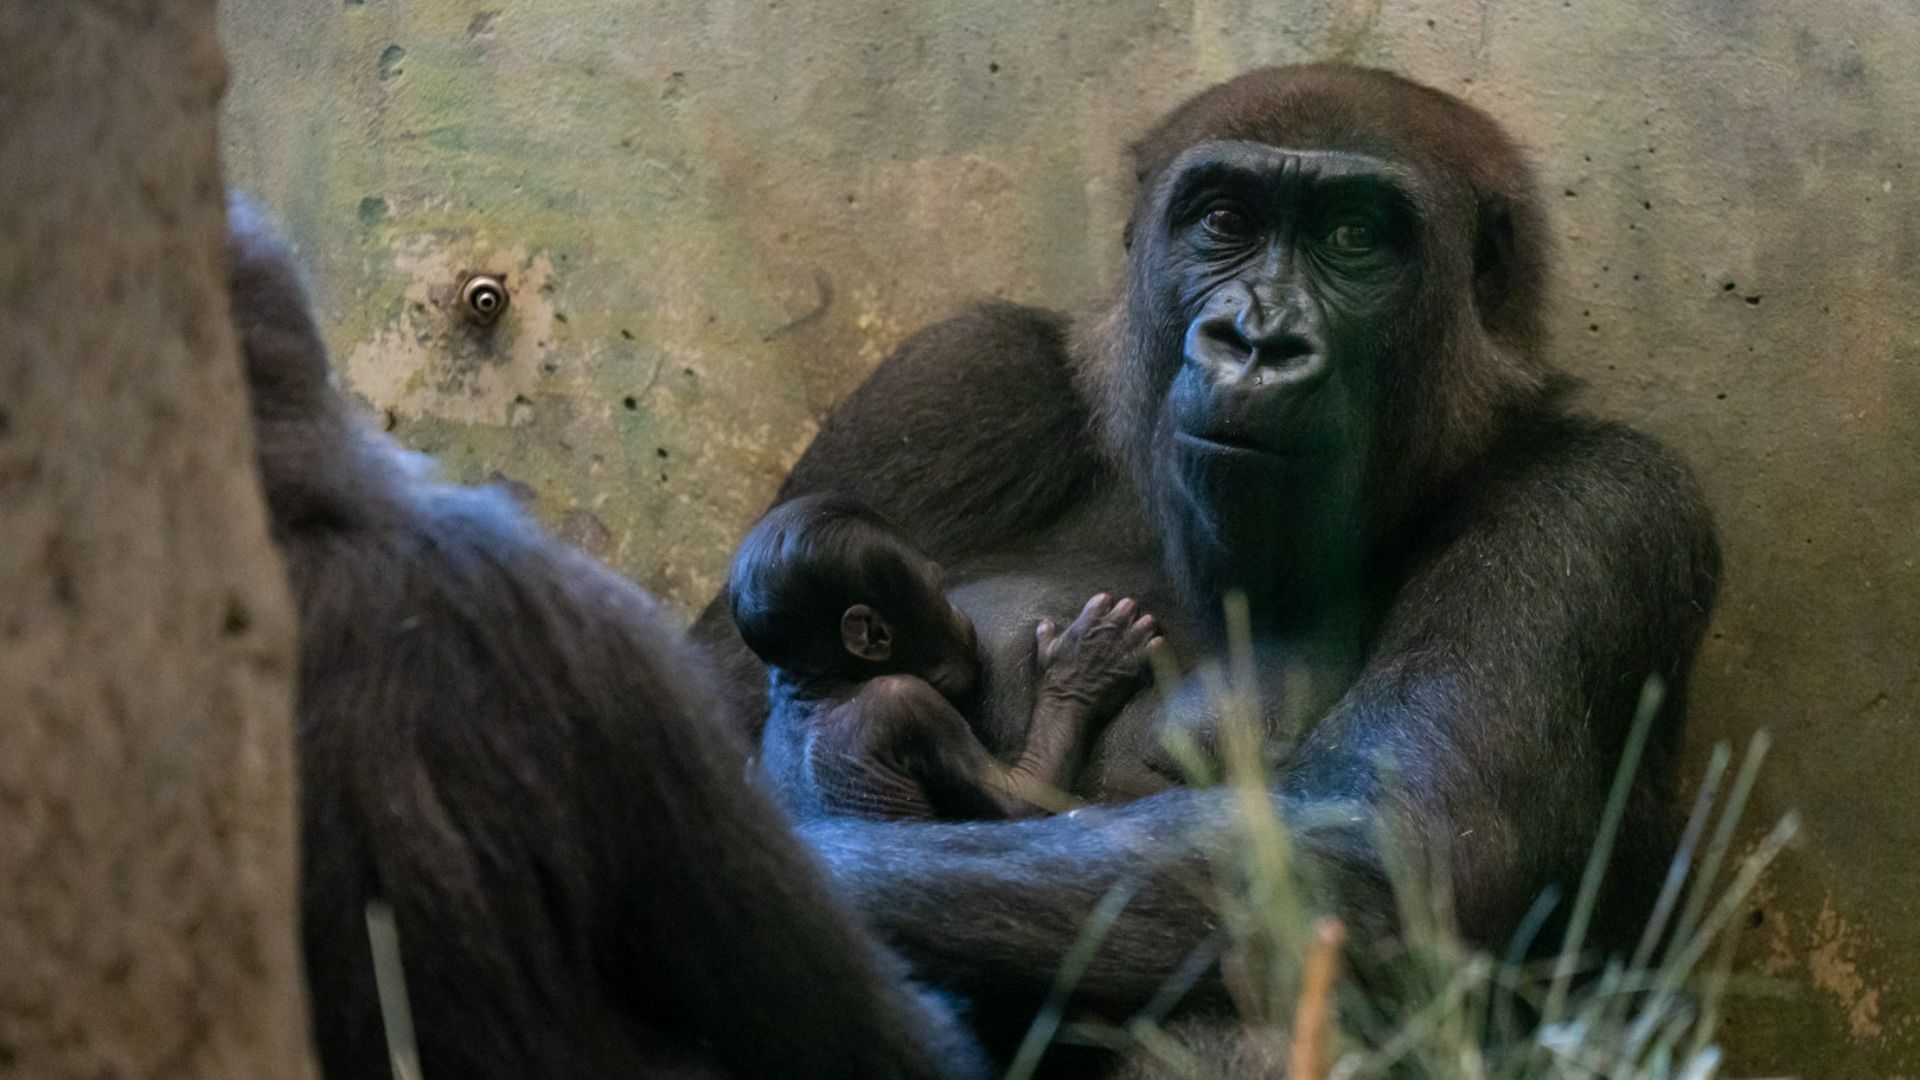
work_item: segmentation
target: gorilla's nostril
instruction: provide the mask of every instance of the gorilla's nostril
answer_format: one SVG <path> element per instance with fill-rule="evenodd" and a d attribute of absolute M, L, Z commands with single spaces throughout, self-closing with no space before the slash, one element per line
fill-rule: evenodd
<path fill-rule="evenodd" d="M 1239 333 L 1231 319 L 1211 318 L 1194 322 L 1189 326 L 1184 349 L 1185 357 L 1188 361 L 1209 369 L 1245 368 L 1256 353 L 1255 346 Z"/>
<path fill-rule="evenodd" d="M 1203 328 L 1204 335 L 1222 357 L 1244 361 L 1253 355 L 1255 348 L 1237 329 L 1232 322 L 1225 320 L 1214 320 L 1206 324 Z"/>
<path fill-rule="evenodd" d="M 1318 366 L 1321 354 L 1312 341 L 1302 336 L 1288 334 L 1263 341 L 1251 347 L 1258 365 L 1271 370 L 1284 377 L 1299 377 L 1310 372 Z"/>

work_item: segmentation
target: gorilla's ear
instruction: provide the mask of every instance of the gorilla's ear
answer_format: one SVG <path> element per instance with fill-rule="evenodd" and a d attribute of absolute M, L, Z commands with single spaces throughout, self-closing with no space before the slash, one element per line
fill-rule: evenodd
<path fill-rule="evenodd" d="M 850 607 L 843 613 L 840 627 L 843 647 L 846 652 L 862 660 L 877 663 L 887 661 L 891 656 L 891 628 L 884 618 L 872 608 L 862 603 Z"/>
<path fill-rule="evenodd" d="M 1511 295 L 1518 269 L 1514 215 L 1507 199 L 1491 195 L 1480 200 L 1477 210 L 1477 222 L 1473 268 L 1473 283 L 1476 308 L 1483 321 L 1492 322 Z"/>

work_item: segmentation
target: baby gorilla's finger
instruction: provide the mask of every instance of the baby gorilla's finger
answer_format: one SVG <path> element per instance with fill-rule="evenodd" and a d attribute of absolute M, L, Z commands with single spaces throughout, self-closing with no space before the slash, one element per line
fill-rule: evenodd
<path fill-rule="evenodd" d="M 1108 615 L 1109 621 L 1124 625 L 1131 619 L 1137 605 L 1131 597 L 1125 597 L 1114 604 Z"/>
<path fill-rule="evenodd" d="M 1134 621 L 1127 631 L 1127 640 L 1132 643 L 1138 644 L 1156 636 L 1159 628 L 1155 617 L 1150 614 L 1144 614 Z"/>
<path fill-rule="evenodd" d="M 1092 620 L 1101 618 L 1105 615 L 1111 604 L 1111 596 L 1105 592 L 1096 594 L 1090 598 L 1083 607 L 1080 618 L 1084 620 Z"/>
<path fill-rule="evenodd" d="M 1057 643 L 1059 635 L 1058 625 L 1052 620 L 1047 618 L 1039 621 L 1035 627 L 1036 647 L 1041 658 L 1050 659 Z"/>

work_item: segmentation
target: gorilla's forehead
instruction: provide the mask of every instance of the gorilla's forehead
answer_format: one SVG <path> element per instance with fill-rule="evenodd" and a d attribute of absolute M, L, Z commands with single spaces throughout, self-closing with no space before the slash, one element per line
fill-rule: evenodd
<path fill-rule="evenodd" d="M 1164 172 L 1162 186 L 1169 194 L 1212 179 L 1254 179 L 1278 185 L 1305 186 L 1348 179 L 1366 179 L 1410 189 L 1418 186 L 1415 170 L 1401 163 L 1368 153 L 1342 149 L 1280 146 L 1249 140 L 1205 140 L 1185 149 Z"/>
<path fill-rule="evenodd" d="M 1175 175 L 1203 166 L 1219 166 L 1265 175 L 1297 175 L 1305 179 L 1320 177 L 1377 176 L 1391 180 L 1412 179 L 1412 171 L 1403 164 L 1369 153 L 1336 148 L 1280 146 L 1255 141 L 1222 139 L 1201 141 L 1189 147 L 1176 157 L 1165 173 Z"/>

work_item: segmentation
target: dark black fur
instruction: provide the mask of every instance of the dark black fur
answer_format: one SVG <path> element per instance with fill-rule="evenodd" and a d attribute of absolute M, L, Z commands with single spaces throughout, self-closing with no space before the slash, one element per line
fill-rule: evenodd
<path fill-rule="evenodd" d="M 1212 139 L 1386 159 L 1416 181 L 1407 246 L 1422 261 L 1398 310 L 1378 320 L 1366 426 L 1362 513 L 1336 538 L 1358 577 L 1357 671 L 1278 772 L 1274 797 L 1298 833 L 1320 900 L 1357 925 L 1356 942 L 1383 941 L 1395 921 L 1374 826 L 1393 825 L 1422 849 L 1449 855 L 1458 915 L 1471 940 L 1500 947 L 1542 889 L 1577 882 L 1643 679 L 1661 675 L 1669 691 L 1632 804 L 1605 911 L 1630 924 L 1664 860 L 1667 810 L 1690 666 L 1716 595 L 1719 560 L 1711 519 L 1686 468 L 1658 444 L 1621 426 L 1569 413 L 1542 334 L 1549 245 L 1528 167 L 1491 119 L 1451 97 L 1383 73 L 1326 65 L 1258 72 L 1203 94 L 1169 116 L 1137 149 L 1141 196 L 1130 228 L 1130 274 L 1111 304 L 1064 336 L 1058 316 L 1000 305 L 919 332 L 842 405 L 794 470 L 779 498 L 825 488 L 852 489 L 913 531 L 944 564 L 990 649 L 997 626 L 1018 629 L 1024 592 L 1081 593 L 1089 580 L 1115 582 L 1163 615 L 1173 644 L 1203 648 L 1217 637 L 1220 568 L 1192 564 L 1191 517 L 1166 499 L 1164 395 L 1186 320 L 1162 309 L 1171 287 L 1165 186 L 1185 151 Z M 1211 913 L 1187 873 L 1146 873 L 1156 866 L 1196 867 L 1229 810 L 1218 794 L 1176 788 L 1112 808 L 1013 824 L 823 822 L 806 829 L 871 919 L 929 979 L 1000 1002 L 1042 992 L 1094 904 L 1115 882 L 1146 879 L 1082 981 L 1083 999 L 1120 1011 L 1140 1004 L 1207 937 Z M 1095 783 L 1108 794 L 1142 794 L 1159 726 L 1171 721 L 1147 704 L 1112 728 Z M 695 633 L 719 650 L 738 695 L 757 696 L 763 681 L 730 640 L 722 600 L 709 609 Z M 1231 567 L 1260 571 L 1259 550 L 1237 550 Z M 1607 925 L 1600 941 L 1631 940 L 1632 926 Z"/>
<path fill-rule="evenodd" d="M 899 630 L 912 633 L 930 622 L 936 631 L 948 621 L 944 603 L 937 611 L 921 610 L 941 595 L 940 572 L 897 528 L 863 504 L 839 495 L 784 503 L 756 526 L 737 552 L 727 587 L 733 619 L 744 642 L 767 664 L 804 676 L 863 674 L 840 640 L 840 615 L 855 604 L 871 604 Z"/>
<path fill-rule="evenodd" d="M 816 490 L 846 493 L 907 528 L 935 562 L 975 555 L 982 549 L 1017 546 L 1020 539 L 1082 499 L 1108 468 L 1090 437 L 1091 413 L 1076 390 L 1066 350 L 1067 319 L 1057 314 L 1005 303 L 983 305 L 914 335 L 826 420 L 814 445 L 870 454 L 867 468 L 852 468 L 843 456 L 807 452 L 784 482 L 773 504 Z M 746 719 L 750 738 L 758 739 L 768 711 L 764 668 L 740 640 L 723 595 L 702 614 L 695 636 L 712 647 L 731 712 Z M 1016 470 L 1006 467 L 1013 447 L 1035 456 Z"/>
<path fill-rule="evenodd" d="M 547 537 L 501 493 L 433 483 L 418 461 L 356 419 L 330 382 L 327 361 L 291 260 L 245 205 L 234 206 L 229 254 L 234 316 L 245 353 L 264 488 L 299 607 L 301 635 L 298 749 L 302 792 L 303 930 L 316 1040 L 327 1076 L 360 1079 L 389 1075 L 363 913 L 369 900 L 393 906 L 426 1076 L 456 1078 L 970 1076 L 978 1056 L 937 1003 L 907 993 L 891 961 L 856 928 L 773 806 L 745 784 L 745 745 L 716 708 L 700 661 L 645 592 Z"/>

